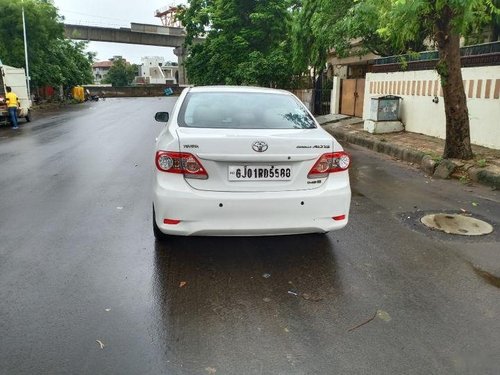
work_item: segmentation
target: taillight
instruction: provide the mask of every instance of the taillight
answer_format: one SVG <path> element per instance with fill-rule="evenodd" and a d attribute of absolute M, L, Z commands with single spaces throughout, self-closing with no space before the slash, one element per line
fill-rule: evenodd
<path fill-rule="evenodd" d="M 350 158 L 348 154 L 344 152 L 336 152 L 332 153 L 326 153 L 321 156 L 309 172 L 308 178 L 321 178 L 326 177 L 330 173 L 338 172 L 348 170 L 350 163 Z"/>
<path fill-rule="evenodd" d="M 158 170 L 169 173 L 183 174 L 187 178 L 207 179 L 208 175 L 198 159 L 193 155 L 189 153 L 184 153 L 164 151 L 157 151 L 155 160 Z"/>

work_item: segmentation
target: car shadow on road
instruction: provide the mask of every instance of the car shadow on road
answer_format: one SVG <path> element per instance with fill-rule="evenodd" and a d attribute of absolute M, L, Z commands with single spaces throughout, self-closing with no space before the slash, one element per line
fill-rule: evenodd
<path fill-rule="evenodd" d="M 331 319 L 334 301 L 342 292 L 336 272 L 336 265 L 332 242 L 327 235 L 301 235 L 274 237 L 241 237 L 225 238 L 213 237 L 171 238 L 161 243 L 157 241 L 155 245 L 154 297 L 157 308 L 158 319 L 164 327 L 158 330 L 159 340 L 164 346 L 169 373 L 173 373 L 181 367 L 188 373 L 199 373 L 219 356 L 219 366 L 223 362 L 226 373 L 258 373 L 263 361 L 272 361 L 274 355 L 286 360 L 276 364 L 277 368 L 289 369 L 285 351 L 287 345 L 298 346 L 307 345 L 304 341 L 315 340 L 314 335 L 321 335 L 324 328 L 323 319 Z M 290 332 L 294 332 L 294 339 L 290 342 Z M 243 362 L 248 367 L 242 368 Z"/>

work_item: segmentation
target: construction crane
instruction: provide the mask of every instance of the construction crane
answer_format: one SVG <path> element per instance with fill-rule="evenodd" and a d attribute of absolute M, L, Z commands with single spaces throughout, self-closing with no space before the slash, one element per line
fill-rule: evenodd
<path fill-rule="evenodd" d="M 156 17 L 160 18 L 163 25 L 163 26 L 170 27 L 174 27 L 181 28 L 183 27 L 180 21 L 176 19 L 176 15 L 177 13 L 180 9 L 181 8 L 173 4 L 169 6 L 166 6 L 155 11 L 155 17 Z"/>

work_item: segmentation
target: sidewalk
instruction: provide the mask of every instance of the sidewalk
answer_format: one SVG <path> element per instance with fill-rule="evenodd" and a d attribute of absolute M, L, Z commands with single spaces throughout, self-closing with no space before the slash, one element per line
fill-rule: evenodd
<path fill-rule="evenodd" d="M 362 146 L 377 152 L 388 154 L 400 160 L 416 164 L 429 175 L 439 178 L 456 178 L 465 183 L 477 182 L 496 189 L 500 189 L 500 150 L 496 150 L 474 145 L 472 147 L 475 156 L 473 160 L 466 161 L 460 160 L 442 160 L 442 155 L 444 148 L 444 140 L 433 137 L 415 133 L 406 132 L 379 134 L 371 134 L 363 129 L 363 119 L 341 115 L 324 115 L 316 118 L 319 123 L 340 142 L 346 142 Z"/>

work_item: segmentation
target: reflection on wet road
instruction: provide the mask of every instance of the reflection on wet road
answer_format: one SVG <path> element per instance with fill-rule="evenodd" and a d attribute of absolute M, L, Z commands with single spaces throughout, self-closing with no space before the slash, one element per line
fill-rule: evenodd
<path fill-rule="evenodd" d="M 288 373 L 291 363 L 304 361 L 298 357 L 308 356 L 311 361 L 316 357 L 322 358 L 325 352 L 319 347 L 311 354 L 306 348 L 315 346 L 324 330 L 321 321 L 335 313 L 335 307 L 320 301 L 334 301 L 340 295 L 340 286 L 336 280 L 335 262 L 330 251 L 330 240 L 325 236 L 313 236 L 254 238 L 177 239 L 168 244 L 157 244 L 155 250 L 155 273 L 154 294 L 162 327 L 157 330 L 160 342 L 165 344 L 166 359 L 170 359 L 169 371 L 181 368 L 188 373 L 197 373 L 205 366 L 216 368 L 225 373 L 259 373 L 265 368 L 276 373 Z M 316 315 L 313 320 L 308 319 L 309 311 Z"/>
<path fill-rule="evenodd" d="M 413 169 L 358 148 L 348 148 L 354 158 L 352 173 L 353 195 L 350 222 L 346 229 L 326 235 L 244 238 L 172 238 L 160 243 L 152 235 L 150 183 L 153 165 L 153 143 L 162 126 L 153 121 L 154 112 L 172 108 L 175 98 L 110 99 L 39 118 L 14 136 L 0 128 L 0 334 L 0 374 L 358 374 L 496 374 L 500 364 L 500 308 L 499 289 L 475 272 L 467 255 L 499 248 L 497 235 L 461 242 L 429 234 L 420 228 L 413 216 L 433 209 L 450 210 L 463 206 L 487 217 L 497 229 L 500 218 L 498 193 L 474 187 L 471 192 L 449 181 L 432 181 Z M 469 207 L 472 199 L 479 207 Z"/>

